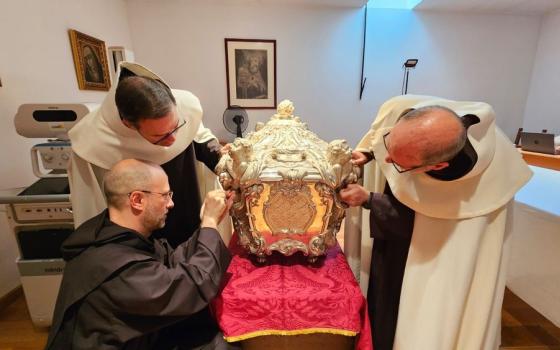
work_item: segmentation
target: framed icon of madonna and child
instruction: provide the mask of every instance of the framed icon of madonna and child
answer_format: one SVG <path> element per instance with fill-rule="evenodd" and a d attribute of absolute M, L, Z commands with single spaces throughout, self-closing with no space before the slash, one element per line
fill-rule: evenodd
<path fill-rule="evenodd" d="M 105 45 L 104 41 L 95 38 L 77 31 L 70 29 L 69 32 L 71 46 L 79 88 L 81 90 L 101 90 L 108 91 L 111 85 Z"/>

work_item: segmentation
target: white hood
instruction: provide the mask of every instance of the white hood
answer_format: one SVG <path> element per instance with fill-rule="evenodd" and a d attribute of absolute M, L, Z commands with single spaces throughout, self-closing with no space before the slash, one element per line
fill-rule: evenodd
<path fill-rule="evenodd" d="M 493 110 L 488 104 L 480 102 L 457 102 L 436 97 L 424 96 L 406 95 L 393 98 L 383 104 L 371 129 L 362 140 L 357 149 L 369 148 L 374 153 L 378 167 L 390 186 L 396 198 L 401 202 L 415 211 L 430 217 L 448 219 L 458 219 L 474 217 L 486 214 L 504 206 L 529 179 L 533 175 L 511 142 L 495 124 L 495 115 Z M 429 105 L 440 105 L 452 109 L 460 116 L 472 114 L 479 118 L 480 122 L 469 127 L 467 135 L 478 157 L 476 164 L 467 174 L 458 179 L 450 181 L 441 181 L 423 173 L 398 173 L 391 164 L 384 161 L 387 151 L 383 142 L 383 135 L 390 131 L 403 111 L 412 108 L 418 108 Z"/>
<path fill-rule="evenodd" d="M 108 169 L 117 162 L 123 159 L 132 158 L 142 159 L 154 162 L 160 165 L 169 161 L 185 150 L 193 140 L 204 142 L 214 137 L 201 123 L 202 115 L 202 108 L 197 97 L 188 91 L 171 89 L 176 100 L 178 113 L 185 119 L 186 125 L 177 131 L 176 140 L 171 146 L 160 146 L 152 144 L 141 136 L 137 131 L 127 127 L 121 122 L 115 101 L 115 93 L 117 84 L 113 84 L 101 106 L 87 115 L 76 125 L 72 128 L 69 134 L 73 150 L 77 155 L 88 162 L 105 169 Z M 135 63 L 121 62 L 120 67 L 125 68 L 138 75 L 156 79 L 164 83 L 162 79 L 147 68 Z"/>

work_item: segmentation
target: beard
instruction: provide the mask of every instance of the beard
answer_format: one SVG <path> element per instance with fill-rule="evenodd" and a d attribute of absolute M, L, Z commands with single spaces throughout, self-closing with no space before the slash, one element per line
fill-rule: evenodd
<path fill-rule="evenodd" d="M 145 227 L 151 231 L 155 231 L 155 230 L 159 229 L 164 228 L 167 215 L 167 210 L 163 213 L 159 211 L 152 207 L 148 207 L 145 213 L 143 222 Z"/>

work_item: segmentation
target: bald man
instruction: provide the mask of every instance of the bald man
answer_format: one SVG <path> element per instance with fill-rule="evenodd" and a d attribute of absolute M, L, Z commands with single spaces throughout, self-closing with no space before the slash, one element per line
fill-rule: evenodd
<path fill-rule="evenodd" d="M 510 142 L 494 124 L 494 113 L 489 105 L 477 102 L 457 102 L 434 97 L 406 95 L 391 99 L 383 105 L 371 129 L 353 153 L 354 163 L 363 164 L 374 159 L 373 182 L 376 191 L 372 192 L 353 184 L 340 191 L 341 199 L 348 204 L 369 209 L 369 226 L 373 243 L 367 296 L 375 350 L 403 349 L 408 350 L 497 349 L 499 345 L 500 311 L 505 285 L 509 217 L 511 201 L 515 192 L 527 182 L 531 173 Z"/>
<path fill-rule="evenodd" d="M 201 228 L 190 239 L 173 250 L 165 239 L 152 239 L 152 232 L 164 227 L 167 215 L 174 205 L 167 175 L 158 164 L 126 158 L 115 164 L 104 176 L 104 189 L 108 209 L 81 225 L 63 244 L 62 249 L 66 265 L 46 349 L 230 349 L 209 313 L 208 304 L 216 295 L 231 258 L 216 229 L 231 205 L 233 198 L 223 191 L 212 191 L 207 196 L 201 218 Z"/>
<path fill-rule="evenodd" d="M 411 238 L 415 212 L 401 203 L 392 195 L 390 186 L 386 186 L 383 194 L 373 193 L 358 185 L 352 184 L 340 192 L 341 199 L 351 206 L 362 206 L 367 209 L 375 208 L 370 212 L 385 218 L 374 217 L 369 224 L 375 242 L 372 252 L 372 265 L 368 295 L 372 333 L 376 350 L 391 350 L 397 322 L 399 301 L 406 260 Z M 387 151 L 384 161 L 392 164 L 398 173 L 410 172 L 415 173 L 441 171 L 449 166 L 449 161 L 465 146 L 466 130 L 457 115 L 449 109 L 441 106 L 428 106 L 405 112 L 393 128 L 382 137 Z M 365 164 L 373 155 L 369 153 L 354 151 L 353 155 L 354 161 L 357 165 Z"/>

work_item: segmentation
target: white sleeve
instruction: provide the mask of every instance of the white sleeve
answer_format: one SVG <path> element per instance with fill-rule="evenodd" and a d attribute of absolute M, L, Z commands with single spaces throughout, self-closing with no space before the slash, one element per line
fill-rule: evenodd
<path fill-rule="evenodd" d="M 91 164 L 81 158 L 73 152 L 68 169 L 68 177 L 70 188 L 70 196 L 74 220 L 74 226 L 77 227 L 89 219 L 97 215 L 106 208 L 106 204 L 100 182 L 93 169 Z"/>
<path fill-rule="evenodd" d="M 198 143 L 204 143 L 208 141 L 213 139 L 217 139 L 217 138 L 208 128 L 204 127 L 204 126 L 201 120 L 197 133 L 194 138 L 194 141 Z"/>

